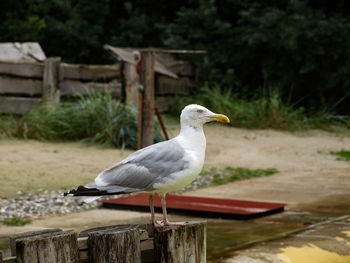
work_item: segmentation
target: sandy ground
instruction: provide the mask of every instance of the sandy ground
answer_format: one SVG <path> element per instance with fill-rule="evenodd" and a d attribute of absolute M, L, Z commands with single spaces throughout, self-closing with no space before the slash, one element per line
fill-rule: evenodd
<path fill-rule="evenodd" d="M 350 189 L 345 179 L 349 179 L 350 169 L 349 162 L 336 160 L 335 156 L 329 154 L 329 152 L 350 148 L 350 138 L 318 131 L 314 131 L 302 134 L 295 134 L 268 130 L 256 131 L 226 127 L 222 125 L 208 125 L 205 129 L 207 140 L 207 149 L 205 167 L 212 166 L 218 167 L 225 166 L 256 168 L 276 168 L 281 172 L 272 177 L 240 182 L 215 188 L 197 191 L 193 194 L 217 195 L 231 197 L 258 199 L 263 195 L 265 199 L 274 200 L 274 192 L 285 192 L 287 196 L 277 199 L 289 202 L 311 201 L 315 198 L 326 195 L 324 191 L 320 191 L 320 187 L 327 190 L 331 195 L 341 182 L 343 188 Z M 0 140 L 0 195 L 13 196 L 19 191 L 25 193 L 36 192 L 42 189 L 49 189 L 67 188 L 91 181 L 100 171 L 121 160 L 132 152 L 128 150 L 122 151 L 115 149 L 89 145 L 81 143 L 53 143 L 33 141 L 9 140 Z M 285 180 L 289 181 L 288 188 L 294 185 L 296 189 L 302 184 L 311 180 L 316 183 L 309 186 L 311 195 L 296 192 L 296 196 L 289 196 L 287 189 L 276 187 L 275 189 L 265 188 L 263 182 L 277 185 Z M 257 187 L 260 191 L 254 191 L 254 195 L 247 195 L 246 191 L 253 187 Z"/>
<path fill-rule="evenodd" d="M 193 195 L 218 196 L 232 198 L 238 198 L 255 200 L 282 201 L 292 205 L 299 205 L 322 200 L 326 197 L 335 196 L 350 195 L 350 162 L 337 160 L 335 156 L 330 155 L 330 151 L 336 151 L 350 148 L 350 138 L 318 131 L 314 131 L 302 134 L 294 134 L 269 130 L 265 131 L 250 131 L 239 129 L 232 129 L 215 126 L 207 128 L 208 150 L 206 165 L 215 166 L 227 166 L 257 168 L 276 168 L 281 172 L 273 176 L 246 181 L 242 181 L 192 192 Z"/>
<path fill-rule="evenodd" d="M 329 152 L 344 149 L 350 150 L 350 137 L 318 131 L 311 131 L 306 133 L 298 134 L 268 130 L 249 130 L 232 128 L 219 125 L 208 125 L 205 129 L 207 141 L 206 167 L 219 167 L 226 166 L 254 168 L 275 168 L 279 170 L 278 174 L 269 177 L 259 178 L 188 192 L 185 194 L 194 195 L 240 199 L 284 202 L 288 204 L 287 209 L 300 209 L 305 211 L 330 212 L 339 215 L 350 214 L 350 162 L 338 160 Z M 15 196 L 19 190 L 25 193 L 38 191 L 42 189 L 51 189 L 68 188 L 91 181 L 103 169 L 122 159 L 131 152 L 80 143 L 46 143 L 34 141 L 8 140 L 0 140 L 0 196 Z M 143 213 L 103 209 L 62 216 L 52 216 L 39 219 L 22 228 L 0 225 L 0 237 L 20 232 L 30 231 L 47 227 L 71 228 L 80 230 L 99 225 L 106 225 L 129 222 L 144 222 L 149 220 L 149 213 Z M 176 220 L 177 216 L 170 216 Z"/>
<path fill-rule="evenodd" d="M 0 196 L 3 195 L 11 197 L 16 195 L 19 190 L 25 194 L 32 192 L 37 192 L 44 188 L 49 190 L 62 188 L 67 189 L 74 186 L 87 183 L 92 180 L 100 171 L 127 156 L 131 151 L 126 150 L 122 152 L 118 149 L 104 148 L 101 146 L 93 146 L 81 143 L 59 143 L 41 142 L 30 140 L 26 141 L 16 140 L 0 140 L 0 182 Z"/>

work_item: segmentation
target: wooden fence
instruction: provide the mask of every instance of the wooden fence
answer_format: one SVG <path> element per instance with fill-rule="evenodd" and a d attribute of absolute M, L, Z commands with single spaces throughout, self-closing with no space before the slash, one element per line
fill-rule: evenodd
<path fill-rule="evenodd" d="M 10 238 L 11 252 L 11 256 L 3 258 L 3 254 L 0 250 L 0 263 L 5 263 L 16 262 L 25 263 L 38 262 L 36 263 L 70 262 L 79 263 L 77 262 L 112 263 L 116 262 L 131 263 L 136 263 L 140 262 L 147 263 L 153 262 L 166 263 L 202 263 L 206 262 L 206 222 L 190 222 L 183 226 L 169 227 L 160 227 L 154 228 L 150 224 L 143 228 L 137 225 L 122 225 L 103 227 L 91 229 L 84 231 L 79 234 L 73 230 L 64 231 L 57 229 L 50 229 L 41 231 L 29 232 L 15 235 Z"/>
<path fill-rule="evenodd" d="M 27 112 L 31 107 L 44 101 L 54 101 L 59 102 L 61 97 L 66 97 L 86 94 L 93 91 L 100 91 L 104 90 L 110 92 L 114 98 L 120 98 L 122 93 L 122 79 L 124 78 L 126 94 L 126 99 L 129 104 L 137 105 L 138 95 L 137 87 L 139 79 L 135 72 L 135 65 L 126 63 L 122 73 L 120 64 L 112 65 L 95 65 L 69 64 L 61 62 L 60 58 L 47 58 L 44 63 L 34 62 L 0 62 L 0 113 L 23 114 Z M 164 111 L 168 110 L 176 95 L 183 94 L 188 94 L 196 76 L 196 71 L 193 65 L 185 61 L 176 61 L 166 65 L 167 67 L 178 76 L 178 80 L 158 73 L 155 77 L 155 101 L 160 111 Z"/>
<path fill-rule="evenodd" d="M 22 114 L 28 111 L 30 107 L 43 101 L 54 101 L 59 102 L 60 98 L 64 96 L 75 96 L 79 94 L 83 95 L 93 91 L 107 90 L 111 93 L 113 97 L 121 97 L 121 74 L 119 65 L 83 65 L 62 63 L 60 58 L 48 58 L 42 63 L 23 62 L 19 63 L 13 62 L 0 62 L 0 112 L 5 113 Z"/>
<path fill-rule="evenodd" d="M 194 65 L 186 61 L 174 61 L 166 64 L 167 68 L 177 75 L 179 79 L 175 79 L 164 75 L 156 74 L 155 83 L 155 102 L 160 111 L 167 111 L 173 102 L 174 98 L 179 95 L 186 95 L 190 94 L 190 91 L 196 80 L 198 73 Z"/>

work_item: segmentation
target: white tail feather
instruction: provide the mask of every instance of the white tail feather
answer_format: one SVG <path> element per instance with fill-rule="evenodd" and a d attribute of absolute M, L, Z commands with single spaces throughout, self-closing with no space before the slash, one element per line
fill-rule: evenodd
<path fill-rule="evenodd" d="M 83 198 L 83 202 L 88 203 L 90 203 L 102 197 L 103 196 L 94 196 L 90 197 L 85 197 Z"/>

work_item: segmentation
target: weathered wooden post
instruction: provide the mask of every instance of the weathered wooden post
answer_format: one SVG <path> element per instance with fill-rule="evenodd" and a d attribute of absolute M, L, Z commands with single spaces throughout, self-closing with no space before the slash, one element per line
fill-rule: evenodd
<path fill-rule="evenodd" d="M 153 122 L 154 114 L 154 108 L 155 104 L 154 99 L 154 84 L 155 74 L 154 70 L 155 62 L 155 52 L 151 50 L 146 50 L 141 52 L 141 59 L 140 82 L 143 87 L 142 116 L 142 122 L 141 120 L 142 125 L 139 125 L 141 134 L 141 143 L 138 145 L 142 148 L 153 144 L 154 132 Z"/>
<path fill-rule="evenodd" d="M 37 236 L 22 238 L 16 240 L 16 255 L 18 263 L 30 263 L 34 262 L 39 263 L 48 263 L 52 262 L 54 263 L 58 262 L 77 263 L 79 262 L 79 251 L 77 239 L 78 235 L 77 232 L 70 230 L 66 231 L 63 231 L 45 234 Z"/>
<path fill-rule="evenodd" d="M 182 226 L 160 227 L 154 228 L 154 242 L 155 262 L 162 263 L 206 263 L 206 221 L 201 221 L 199 222 L 191 221 Z"/>
<path fill-rule="evenodd" d="M 89 262 L 98 263 L 136 263 L 141 262 L 140 237 L 138 226 L 133 226 L 125 225 L 123 226 L 118 226 L 95 231 L 88 233 Z"/>
<path fill-rule="evenodd" d="M 50 101 L 59 103 L 60 99 L 59 78 L 60 80 L 60 66 L 61 58 L 59 57 L 54 57 L 52 58 L 48 58 L 44 61 L 43 82 L 42 98 L 44 103 L 45 102 Z"/>
<path fill-rule="evenodd" d="M 34 231 L 22 233 L 17 234 L 10 237 L 10 242 L 11 254 L 12 256 L 16 256 L 16 240 L 24 238 L 26 238 L 38 236 L 45 234 L 59 232 L 60 232 L 63 230 L 56 228 L 52 229 L 47 229 L 36 231 Z"/>
<path fill-rule="evenodd" d="M 48 229 L 40 231 L 28 232 L 21 234 L 15 235 L 11 237 L 11 248 L 15 244 L 15 252 L 12 251 L 12 256 L 4 258 L 0 250 L 0 263 L 12 263 L 16 262 L 23 263 L 29 263 L 33 262 L 42 263 L 70 262 L 77 263 L 77 262 L 84 263 L 90 262 L 95 263 L 116 263 L 120 262 L 127 263 L 136 263 L 140 262 L 147 263 L 166 263 L 170 262 L 179 263 L 206 263 L 206 221 L 191 221 L 182 226 L 160 227 L 155 228 L 150 224 L 139 227 L 138 225 L 128 225 L 106 226 L 86 230 L 80 233 L 79 238 L 76 232 L 72 231 L 63 231 L 59 229 Z"/>

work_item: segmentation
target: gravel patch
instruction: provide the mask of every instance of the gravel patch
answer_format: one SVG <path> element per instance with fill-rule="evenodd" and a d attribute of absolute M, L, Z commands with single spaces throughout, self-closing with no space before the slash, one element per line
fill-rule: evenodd
<path fill-rule="evenodd" d="M 6 219 L 10 219 L 16 216 L 20 218 L 37 218 L 42 216 L 55 214 L 60 215 L 92 209 L 99 207 L 100 203 L 96 201 L 89 203 L 85 203 L 81 197 L 64 197 L 63 194 L 66 190 L 50 191 L 50 192 L 46 190 L 41 193 L 37 194 L 20 195 L 19 197 L 13 198 L 8 198 L 4 197 L 0 198 L 0 221 Z M 209 185 L 212 180 L 212 176 L 200 176 L 189 185 L 183 189 L 176 192 L 175 194 L 180 194 L 191 190 L 195 190 L 205 185 Z M 110 196 L 107 198 L 112 198 L 115 196 Z"/>
<path fill-rule="evenodd" d="M 3 197 L 0 201 L 0 220 L 9 219 L 15 216 L 22 218 L 37 218 L 42 216 L 54 214 L 59 215 L 82 211 L 92 209 L 99 206 L 99 203 L 96 201 L 89 203 L 83 202 L 83 198 L 71 197 L 63 197 L 64 190 L 59 190 L 57 191 L 44 191 L 38 194 L 32 194 L 24 195 L 14 198 L 8 198 Z"/>

